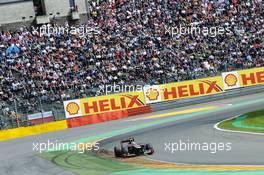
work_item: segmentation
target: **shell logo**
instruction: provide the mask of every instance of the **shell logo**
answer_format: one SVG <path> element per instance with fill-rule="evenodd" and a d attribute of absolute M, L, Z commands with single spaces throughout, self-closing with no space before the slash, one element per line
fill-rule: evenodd
<path fill-rule="evenodd" d="M 226 74 L 225 81 L 225 82 L 229 87 L 236 86 L 236 85 L 238 81 L 238 79 L 236 75 L 232 74 L 228 74 L 227 76 Z"/>
<path fill-rule="evenodd" d="M 69 102 L 71 103 L 68 103 L 66 107 L 66 111 L 71 115 L 75 115 L 79 113 L 80 108 L 78 104 L 74 102 Z"/>
<path fill-rule="evenodd" d="M 146 93 L 148 98 L 149 98 L 150 101 L 153 101 L 158 99 L 159 95 L 159 93 L 157 89 L 149 88 L 151 89 L 148 89 L 147 93 Z"/>

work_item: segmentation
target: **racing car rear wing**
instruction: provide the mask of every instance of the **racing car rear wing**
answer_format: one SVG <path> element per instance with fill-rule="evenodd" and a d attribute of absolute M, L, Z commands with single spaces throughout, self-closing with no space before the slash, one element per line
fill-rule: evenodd
<path fill-rule="evenodd" d="M 133 141 L 134 143 L 135 139 L 134 138 L 130 138 L 126 140 L 122 140 L 121 143 L 127 143 Z"/>

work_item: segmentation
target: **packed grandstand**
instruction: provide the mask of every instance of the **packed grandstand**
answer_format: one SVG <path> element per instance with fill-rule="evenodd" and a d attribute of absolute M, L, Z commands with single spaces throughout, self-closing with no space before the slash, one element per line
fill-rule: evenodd
<path fill-rule="evenodd" d="M 79 33 L 66 33 L 60 32 L 48 33 L 41 33 L 40 26 L 30 28 L 22 27 L 15 31 L 1 31 L 0 37 L 0 128 L 4 128 L 7 123 L 16 127 L 16 114 L 27 114 L 31 112 L 40 111 L 40 101 L 44 104 L 57 104 L 63 108 L 61 101 L 66 100 L 99 95 L 97 89 L 106 84 L 158 84 L 188 80 L 217 75 L 223 72 L 264 66 L 264 8 L 262 0 L 245 0 L 241 1 L 235 0 L 202 1 L 196 0 L 189 1 L 183 0 L 119 0 L 97 1 L 90 1 L 91 9 L 89 20 L 84 24 L 72 25 L 67 22 L 62 26 L 55 23 L 51 24 L 52 28 L 96 28 L 96 32 L 83 35 Z M 181 33 L 179 26 L 189 27 L 194 25 L 198 28 L 228 28 L 230 32 L 213 35 L 207 32 L 198 33 Z"/>

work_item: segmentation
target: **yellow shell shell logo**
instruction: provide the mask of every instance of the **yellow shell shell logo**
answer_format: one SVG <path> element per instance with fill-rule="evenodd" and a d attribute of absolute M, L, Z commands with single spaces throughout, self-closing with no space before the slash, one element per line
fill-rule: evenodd
<path fill-rule="evenodd" d="M 157 89 L 149 88 L 151 89 L 148 89 L 147 94 L 146 92 L 148 99 L 149 97 L 149 100 L 153 101 L 158 99 L 159 93 Z"/>
<path fill-rule="evenodd" d="M 225 79 L 225 83 L 230 87 L 235 86 L 237 84 L 238 80 L 236 76 L 237 75 L 231 74 L 227 74 L 229 75 L 226 75 Z"/>
<path fill-rule="evenodd" d="M 78 114 L 78 113 L 80 109 L 79 105 L 78 104 L 74 102 L 71 102 L 67 105 L 66 110 L 70 115 L 74 115 Z"/>

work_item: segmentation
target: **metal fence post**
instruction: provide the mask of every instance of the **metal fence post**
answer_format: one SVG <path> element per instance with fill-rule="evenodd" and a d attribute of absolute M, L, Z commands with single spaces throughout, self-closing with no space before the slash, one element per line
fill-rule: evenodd
<path fill-rule="evenodd" d="M 41 98 L 39 96 L 40 109 L 41 107 L 40 111 L 41 109 L 42 122 L 43 124 L 44 122 L 43 109 Z"/>

